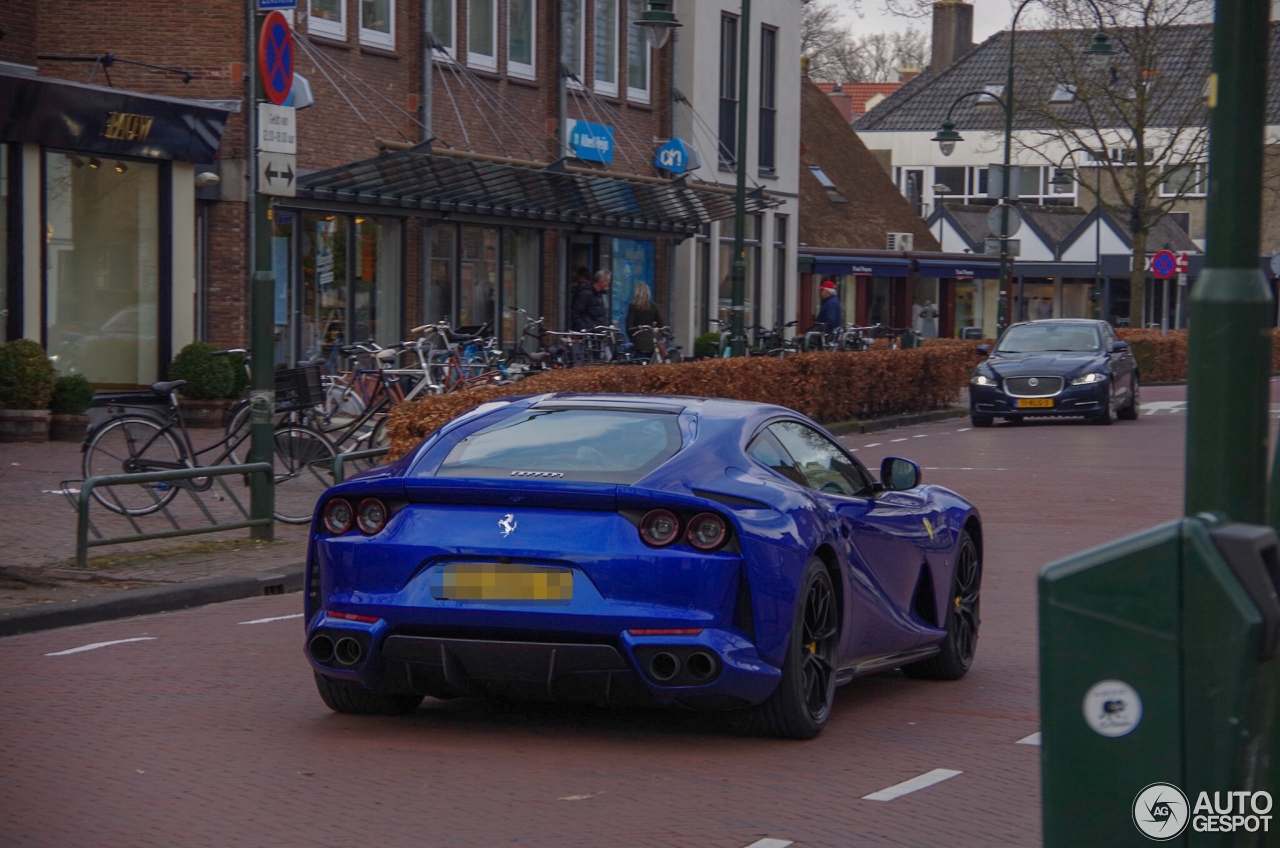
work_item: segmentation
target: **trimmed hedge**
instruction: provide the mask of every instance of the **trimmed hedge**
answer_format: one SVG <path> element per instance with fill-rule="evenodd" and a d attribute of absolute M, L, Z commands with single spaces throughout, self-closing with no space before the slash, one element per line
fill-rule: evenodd
<path fill-rule="evenodd" d="M 1117 335 L 1130 344 L 1138 363 L 1143 382 L 1181 382 L 1187 380 L 1187 358 L 1188 332 L 1184 330 L 1172 330 L 1163 335 L 1159 329 L 1138 329 L 1118 328 Z M 1271 353 L 1270 368 L 1272 372 L 1280 372 L 1280 331 L 1272 330 L 1270 334 Z"/>
<path fill-rule="evenodd" d="M 784 359 L 765 357 L 702 360 L 662 366 L 597 366 L 558 370 L 535 375 L 513 384 L 487 387 L 431 397 L 396 408 L 386 426 L 393 458 L 401 455 L 448 420 L 473 407 L 498 397 L 555 392 L 608 392 L 726 398 L 784 405 L 823 422 L 927 411 L 949 406 L 957 400 L 977 360 L 972 341 L 930 340 L 923 347 L 909 350 L 875 349 L 863 352 L 795 354 Z"/>

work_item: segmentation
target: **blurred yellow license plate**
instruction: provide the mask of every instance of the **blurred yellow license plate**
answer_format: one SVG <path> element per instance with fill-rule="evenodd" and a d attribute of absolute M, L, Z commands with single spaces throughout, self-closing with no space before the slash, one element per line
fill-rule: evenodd
<path fill-rule="evenodd" d="M 1032 398 L 1030 399 L 1019 399 L 1016 405 L 1020 408 L 1052 408 L 1054 403 L 1052 398 Z"/>
<path fill-rule="evenodd" d="M 446 565 L 438 571 L 433 581 L 432 594 L 438 599 L 462 601 L 566 603 L 572 599 L 573 573 L 570 569 L 551 568 L 492 563 L 461 563 Z"/>

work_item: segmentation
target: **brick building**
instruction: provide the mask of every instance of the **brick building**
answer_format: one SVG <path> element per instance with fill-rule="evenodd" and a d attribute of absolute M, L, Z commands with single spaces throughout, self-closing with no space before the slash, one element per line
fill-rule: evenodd
<path fill-rule="evenodd" d="M 645 6 L 640 0 L 304 0 L 290 11 L 295 71 L 310 85 L 292 88 L 297 157 L 257 155 L 257 37 L 263 18 L 241 0 L 211 0 L 198 10 L 130 1 L 69 0 L 5 11 L 0 52 L 0 155 L 3 177 L 0 297 L 8 309 L 3 338 L 36 337 L 65 371 L 80 371 L 100 385 L 135 385 L 157 380 L 178 348 L 197 337 L 227 347 L 248 341 L 248 281 L 254 268 L 270 267 L 276 275 L 276 363 L 332 352 L 339 340 L 397 341 L 414 325 L 444 318 L 461 325 L 493 324 L 507 346 L 520 338 L 514 306 L 565 324 L 571 273 L 579 267 L 613 270 L 612 314 L 622 315 L 635 283 L 651 283 L 660 302 L 668 302 L 672 246 L 733 213 L 733 198 L 721 189 L 662 177 L 652 164 L 657 141 L 672 137 L 671 48 L 652 49 L 633 23 Z M 269 224 L 253 214 L 257 188 L 284 189 L 271 200 Z M 771 202 L 753 195 L 753 212 Z"/>

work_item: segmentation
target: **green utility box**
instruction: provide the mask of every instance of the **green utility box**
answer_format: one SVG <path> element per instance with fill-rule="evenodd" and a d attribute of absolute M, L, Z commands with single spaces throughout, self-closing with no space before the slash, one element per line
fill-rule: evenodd
<path fill-rule="evenodd" d="M 1089 848 L 1149 845 L 1154 840 L 1186 846 L 1280 846 L 1280 797 L 1280 544 L 1272 528 L 1189 517 L 1045 567 L 1039 581 L 1044 846 Z"/>

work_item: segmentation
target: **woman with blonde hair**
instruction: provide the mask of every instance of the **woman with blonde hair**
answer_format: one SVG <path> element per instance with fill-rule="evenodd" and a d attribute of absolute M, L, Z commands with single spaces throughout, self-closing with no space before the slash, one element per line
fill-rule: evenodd
<path fill-rule="evenodd" d="M 651 356 L 654 350 L 654 334 L 652 329 L 643 328 L 645 324 L 652 328 L 661 325 L 662 320 L 660 311 L 657 306 L 651 299 L 650 288 L 647 284 L 640 283 L 635 286 L 632 300 L 628 307 L 625 319 L 625 327 L 637 353 L 644 356 Z"/>

